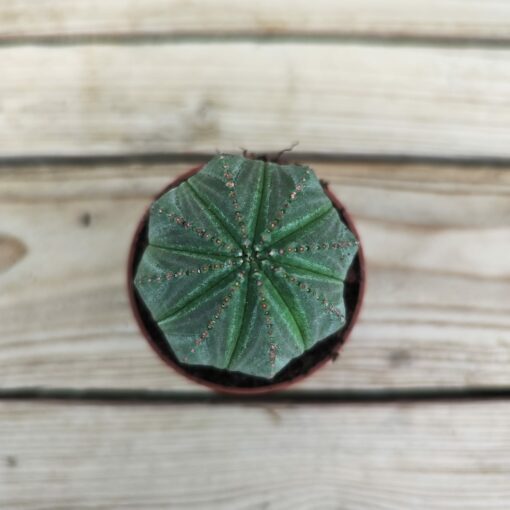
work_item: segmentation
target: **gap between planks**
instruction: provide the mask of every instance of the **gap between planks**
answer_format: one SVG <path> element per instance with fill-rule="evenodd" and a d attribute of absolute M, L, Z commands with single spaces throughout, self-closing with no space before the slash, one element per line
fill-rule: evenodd
<path fill-rule="evenodd" d="M 211 392 L 196 392 L 144 390 L 84 389 L 85 390 L 32 388 L 6 389 L 0 390 L 0 402 L 66 403 L 74 405 L 104 405 L 200 405 L 235 405 L 242 404 L 259 405 L 264 404 L 323 405 L 346 406 L 357 404 L 364 405 L 438 403 L 445 402 L 449 403 L 502 401 L 510 401 L 510 388 L 422 388 L 386 390 L 353 390 L 349 391 L 321 390 L 305 390 L 281 391 L 263 395 L 234 395 Z"/>
<path fill-rule="evenodd" d="M 57 36 L 28 36 L 0 38 L 0 48 L 25 46 L 52 47 L 61 47 L 95 45 L 114 45 L 125 46 L 169 44 L 179 44 L 192 43 L 196 44 L 225 43 L 287 44 L 306 45 L 311 43 L 318 44 L 347 44 L 389 46 L 426 47 L 461 49 L 471 49 L 480 48 L 498 50 L 510 49 L 510 37 L 496 39 L 482 38 L 439 37 L 392 35 L 322 34 L 290 33 L 278 35 L 262 35 L 255 33 L 231 33 L 227 34 L 206 32 L 199 35 L 195 34 L 170 34 L 164 33 L 101 35 L 89 34 Z"/>
<path fill-rule="evenodd" d="M 358 165 L 386 166 L 392 164 L 399 166 L 407 165 L 426 166 L 450 166 L 479 169 L 498 168 L 510 170 L 510 157 L 499 157 L 443 156 L 397 153 L 385 153 L 377 154 L 338 152 L 304 152 L 297 150 L 293 150 L 284 154 L 283 159 L 292 162 L 307 161 L 317 163 L 329 163 L 342 165 L 348 163 Z M 180 164 L 184 163 L 199 164 L 205 163 L 219 152 L 162 152 L 89 155 L 44 155 L 0 157 L 0 171 L 3 167 L 8 170 L 15 167 L 25 168 L 34 167 L 43 168 L 47 166 L 67 167 L 71 166 L 82 167 L 100 167 L 108 164 L 113 167 L 127 165 Z M 280 152 L 273 149 L 261 150 L 256 151 L 256 155 L 274 155 Z M 240 150 L 233 152 L 241 154 Z"/>

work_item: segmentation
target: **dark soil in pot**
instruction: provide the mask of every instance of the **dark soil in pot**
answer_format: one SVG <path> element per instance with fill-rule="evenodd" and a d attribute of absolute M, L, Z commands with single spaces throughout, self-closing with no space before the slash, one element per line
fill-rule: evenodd
<path fill-rule="evenodd" d="M 341 330 L 329 336 L 292 361 L 271 379 L 264 379 L 240 373 L 208 367 L 181 363 L 177 358 L 134 287 L 133 278 L 137 267 L 148 241 L 147 237 L 149 209 L 147 209 L 138 226 L 132 242 L 128 261 L 127 276 L 128 291 L 131 307 L 140 328 L 149 343 L 162 359 L 180 373 L 190 379 L 217 391 L 235 394 L 253 394 L 269 392 L 284 388 L 299 381 L 308 376 L 327 362 L 336 359 L 339 350 L 346 341 L 359 313 L 363 297 L 365 280 L 364 258 L 361 244 L 348 273 L 345 282 L 344 295 L 346 311 L 346 324 Z M 324 191 L 332 202 L 341 219 L 359 240 L 359 236 L 349 215 L 341 203 L 330 190 L 327 182 L 321 181 Z M 177 178 L 157 195 L 155 200 L 172 188 L 176 187 L 200 170 L 201 166 L 192 169 Z"/>

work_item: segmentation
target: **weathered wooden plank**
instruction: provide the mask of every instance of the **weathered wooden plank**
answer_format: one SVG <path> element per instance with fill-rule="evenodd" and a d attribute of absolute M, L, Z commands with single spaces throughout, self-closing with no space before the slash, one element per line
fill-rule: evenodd
<path fill-rule="evenodd" d="M 510 157 L 510 108 L 507 98 L 507 85 L 510 80 L 510 50 L 451 49 L 422 47 L 287 43 L 283 44 L 217 43 L 192 43 L 172 44 L 3 47 L 0 51 L 0 69 L 4 70 L 0 84 L 0 157 L 81 154 L 87 155 L 160 152 L 211 152 L 216 149 L 235 150 L 242 146 L 257 150 L 279 150 L 298 140 L 302 152 L 389 154 L 470 157 Z"/>
<path fill-rule="evenodd" d="M 231 0 L 203 0 L 199 2 L 186 0 L 150 0 L 140 1 L 110 0 L 106 2 L 99 0 L 39 0 L 36 4 L 29 0 L 11 0 L 0 5 L 0 37 L 6 39 L 17 37 L 84 35 L 105 35 L 112 36 L 158 34 L 244 34 L 267 35 L 281 34 L 385 36 L 437 37 L 507 39 L 510 35 L 510 7 L 507 2 L 495 0 L 378 0 L 345 0 L 341 2 L 330 0 L 317 0 L 313 2 L 290 0 L 246 2 Z"/>
<path fill-rule="evenodd" d="M 157 509 L 282 509 L 405 510 L 502 510 L 508 508 L 510 467 L 509 435 L 510 417 L 507 403 L 469 404 L 310 406 L 147 406 L 140 407 L 10 403 L 0 404 L 0 502 L 8 510 Z"/>
<path fill-rule="evenodd" d="M 313 164 L 320 176 L 332 182 L 334 189 L 354 215 L 366 250 L 368 273 L 366 300 L 361 320 L 339 359 L 297 388 L 334 389 L 501 386 L 510 385 L 510 260 L 507 255 L 510 244 L 510 172 L 506 169 L 405 165 Z M 154 193 L 191 164 L 142 165 L 75 167 L 3 167 L 0 178 L 0 387 L 133 388 L 184 390 L 197 389 L 166 368 L 150 350 L 138 332 L 128 306 L 124 279 L 127 251 L 137 221 Z"/>

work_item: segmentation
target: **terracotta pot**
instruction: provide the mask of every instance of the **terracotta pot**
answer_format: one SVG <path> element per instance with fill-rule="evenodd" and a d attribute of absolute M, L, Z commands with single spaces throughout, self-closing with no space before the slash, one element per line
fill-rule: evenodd
<path fill-rule="evenodd" d="M 358 317 L 363 299 L 365 284 L 365 263 L 361 244 L 345 280 L 345 301 L 347 316 L 347 322 L 343 329 L 323 340 L 291 362 L 272 379 L 268 380 L 209 367 L 186 365 L 179 362 L 142 301 L 137 294 L 133 281 L 137 266 L 147 243 L 147 228 L 150 206 L 149 206 L 137 226 L 130 248 L 127 270 L 127 286 L 131 308 L 141 331 L 151 346 L 165 363 L 190 380 L 208 387 L 219 392 L 239 395 L 267 393 L 286 388 L 304 379 L 329 362 L 336 359 L 339 350 L 345 343 Z M 359 236 L 349 214 L 336 196 L 332 193 L 327 184 L 321 181 L 325 192 L 338 212 L 342 220 L 360 241 Z M 179 185 L 201 169 L 201 165 L 182 174 L 156 195 L 155 200 L 169 190 Z"/>

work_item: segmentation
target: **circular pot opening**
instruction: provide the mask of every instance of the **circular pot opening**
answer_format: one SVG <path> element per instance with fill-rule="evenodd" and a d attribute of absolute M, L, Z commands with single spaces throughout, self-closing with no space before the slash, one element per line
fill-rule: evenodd
<path fill-rule="evenodd" d="M 165 362 L 178 372 L 189 379 L 219 392 L 235 394 L 260 394 L 282 389 L 298 382 L 310 375 L 329 361 L 336 359 L 339 350 L 345 343 L 357 319 L 363 298 L 365 282 L 365 267 L 362 247 L 361 243 L 344 282 L 344 293 L 346 312 L 346 323 L 343 328 L 319 342 L 301 355 L 294 359 L 271 379 L 265 379 L 236 372 L 232 372 L 211 367 L 185 364 L 179 361 L 145 305 L 137 293 L 133 282 L 138 264 L 148 243 L 148 223 L 150 208 L 149 206 L 140 221 L 133 237 L 129 255 L 127 271 L 127 285 L 131 308 L 141 331 L 150 345 Z M 328 183 L 321 180 L 324 191 L 330 199 L 341 219 L 360 241 L 359 237 L 351 218 L 345 208 L 329 188 Z M 202 165 L 183 173 L 156 195 L 155 200 L 171 189 L 176 187 L 201 169 Z"/>

